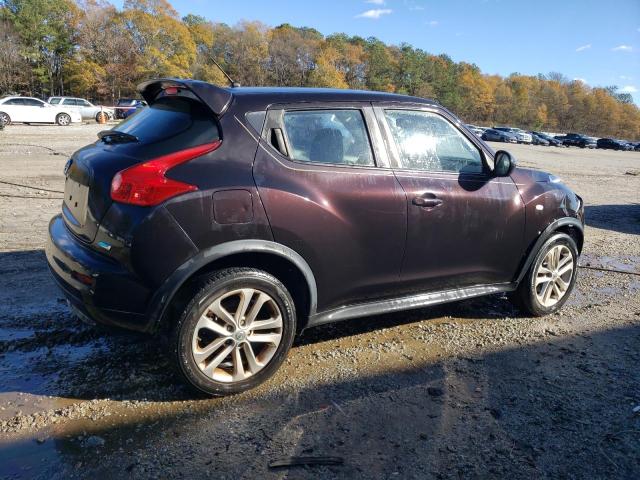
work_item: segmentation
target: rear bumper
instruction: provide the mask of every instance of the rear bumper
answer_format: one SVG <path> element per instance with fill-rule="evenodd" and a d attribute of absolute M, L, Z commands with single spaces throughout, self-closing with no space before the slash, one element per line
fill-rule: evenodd
<path fill-rule="evenodd" d="M 151 294 L 150 290 L 131 272 L 111 258 L 94 251 L 84 245 L 71 234 L 65 225 L 61 215 L 57 215 L 49 223 L 49 239 L 46 249 L 46 256 L 50 270 L 56 282 L 73 307 L 83 315 L 96 322 L 141 331 L 147 331 L 149 324 L 148 318 L 144 313 Z"/>

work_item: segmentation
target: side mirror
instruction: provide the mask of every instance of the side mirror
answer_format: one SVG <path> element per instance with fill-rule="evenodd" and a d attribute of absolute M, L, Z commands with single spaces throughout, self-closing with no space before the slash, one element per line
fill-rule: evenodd
<path fill-rule="evenodd" d="M 497 177 L 502 177 L 509 176 L 512 172 L 516 166 L 516 160 L 508 152 L 503 150 L 499 150 L 495 155 L 494 160 L 494 175 Z"/>

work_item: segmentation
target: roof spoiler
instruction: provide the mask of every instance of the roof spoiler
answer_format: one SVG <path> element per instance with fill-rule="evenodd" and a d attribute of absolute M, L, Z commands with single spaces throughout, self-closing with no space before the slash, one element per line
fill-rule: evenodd
<path fill-rule="evenodd" d="M 162 91 L 170 87 L 186 89 L 191 92 L 206 105 L 212 110 L 215 115 L 220 116 L 226 111 L 231 102 L 233 95 L 229 90 L 202 81 L 186 79 L 165 78 L 146 81 L 138 85 L 137 89 L 145 100 L 150 104 L 154 102 Z"/>

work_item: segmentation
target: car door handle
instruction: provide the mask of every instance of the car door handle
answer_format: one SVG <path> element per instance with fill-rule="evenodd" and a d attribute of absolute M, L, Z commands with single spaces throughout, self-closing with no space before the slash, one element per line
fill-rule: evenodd
<path fill-rule="evenodd" d="M 436 197 L 432 194 L 425 194 L 421 196 L 414 197 L 412 203 L 417 206 L 425 208 L 433 208 L 439 206 L 444 202 L 442 200 Z"/>

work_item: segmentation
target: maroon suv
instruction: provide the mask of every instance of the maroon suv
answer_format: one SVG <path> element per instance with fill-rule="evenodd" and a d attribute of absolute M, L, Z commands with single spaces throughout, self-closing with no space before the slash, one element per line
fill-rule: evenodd
<path fill-rule="evenodd" d="M 99 140 L 77 151 L 65 166 L 66 184 L 62 213 L 50 220 L 47 256 L 51 271 L 76 312 L 85 319 L 147 332 L 172 331 L 171 343 L 179 369 L 189 383 L 207 393 L 221 395 L 243 391 L 265 381 L 282 364 L 297 332 L 314 325 L 408 309 L 506 291 L 528 315 L 545 315 L 562 307 L 575 283 L 578 257 L 583 243 L 583 201 L 551 174 L 517 168 L 507 151 L 494 152 L 439 103 L 423 99 L 385 93 L 341 90 L 274 88 L 222 88 L 199 81 L 164 79 L 143 83 L 138 89 L 150 106 L 99 135 Z"/>

